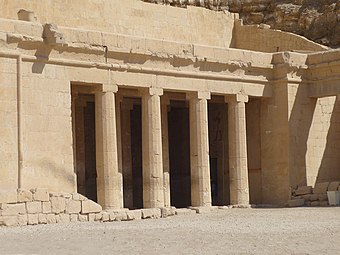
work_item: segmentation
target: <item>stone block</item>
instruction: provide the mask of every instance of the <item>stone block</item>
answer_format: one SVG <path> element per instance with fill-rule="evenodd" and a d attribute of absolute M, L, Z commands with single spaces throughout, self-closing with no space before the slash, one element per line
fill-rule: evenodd
<path fill-rule="evenodd" d="M 47 220 L 47 224 L 55 224 L 57 222 L 56 219 L 56 215 L 54 214 L 47 214 L 46 216 Z"/>
<path fill-rule="evenodd" d="M 121 210 L 117 210 L 111 211 L 114 213 L 115 217 L 115 221 L 124 221 L 128 220 L 127 211 L 129 210 L 123 209 Z"/>
<path fill-rule="evenodd" d="M 49 201 L 49 194 L 47 189 L 43 188 L 34 188 L 36 189 L 31 189 L 31 191 L 33 195 L 33 200 L 36 201 L 46 202 Z"/>
<path fill-rule="evenodd" d="M 14 190 L 0 190 L 0 203 L 15 203 L 19 202 L 17 200 L 17 191 L 13 189 Z"/>
<path fill-rule="evenodd" d="M 18 217 L 16 216 L 0 216 L 0 226 L 19 226 Z"/>
<path fill-rule="evenodd" d="M 320 206 L 327 207 L 325 206 L 329 206 L 329 205 L 328 201 L 320 201 Z"/>
<path fill-rule="evenodd" d="M 110 211 L 108 211 L 109 215 L 109 221 L 112 222 L 116 220 L 116 214 L 114 212 Z"/>
<path fill-rule="evenodd" d="M 37 214 L 29 214 L 27 215 L 28 217 L 28 225 L 37 225 L 39 222 L 39 215 Z"/>
<path fill-rule="evenodd" d="M 159 208 L 150 208 L 146 209 L 141 209 L 142 215 L 142 219 L 162 218 L 161 217 L 161 209 Z"/>
<path fill-rule="evenodd" d="M 110 221 L 110 214 L 107 212 L 103 212 L 102 215 L 102 219 L 101 220 L 102 222 L 106 222 Z"/>
<path fill-rule="evenodd" d="M 4 206 L 2 210 L 2 216 L 8 216 L 22 214 L 26 214 L 26 208 L 25 203 L 19 203 L 17 204 L 12 204 L 2 205 Z"/>
<path fill-rule="evenodd" d="M 295 192 L 296 195 L 301 195 L 312 194 L 313 189 L 312 186 L 299 186 L 297 190 Z"/>
<path fill-rule="evenodd" d="M 35 202 L 26 202 L 26 209 L 28 214 L 32 214 L 41 213 L 42 211 L 42 203 L 37 201 L 33 201 Z"/>
<path fill-rule="evenodd" d="M 92 213 L 88 215 L 88 221 L 90 222 L 94 222 L 96 217 L 96 214 Z"/>
<path fill-rule="evenodd" d="M 70 222 L 70 215 L 68 214 L 62 214 L 64 213 L 57 215 L 56 219 L 58 224 L 59 223 L 65 224 Z"/>
<path fill-rule="evenodd" d="M 18 217 L 18 225 L 21 226 L 26 226 L 28 223 L 28 218 L 27 214 L 23 214 L 25 215 L 20 215 L 16 216 Z"/>
<path fill-rule="evenodd" d="M 127 218 L 127 220 L 141 220 L 142 216 L 142 214 L 141 210 L 131 210 L 126 212 Z"/>
<path fill-rule="evenodd" d="M 328 187 L 328 191 L 337 191 L 339 187 L 340 183 L 340 182 L 336 181 L 337 182 L 331 182 Z"/>
<path fill-rule="evenodd" d="M 315 207 L 320 206 L 320 202 L 318 201 L 312 201 L 311 204 L 311 206 Z"/>
<path fill-rule="evenodd" d="M 310 197 L 310 201 L 317 201 L 319 198 L 319 194 L 312 194 Z"/>
<path fill-rule="evenodd" d="M 17 194 L 17 198 L 18 202 L 28 202 L 33 200 L 33 198 L 32 194 L 29 190 L 19 189 L 18 188 Z"/>
<path fill-rule="evenodd" d="M 292 200 L 289 200 L 288 202 L 288 206 L 291 207 L 296 207 L 303 206 L 305 201 L 303 200 L 305 199 L 296 199 Z"/>
<path fill-rule="evenodd" d="M 318 196 L 318 200 L 321 201 L 328 201 L 328 197 L 327 194 L 319 194 Z"/>
<path fill-rule="evenodd" d="M 314 188 L 313 190 L 313 194 L 323 194 L 321 193 L 325 194 L 327 192 L 329 184 L 329 182 L 323 182 L 321 183 L 316 183 Z"/>
<path fill-rule="evenodd" d="M 96 213 L 95 216 L 95 221 L 101 221 L 102 219 L 102 212 L 98 213 Z"/>
<path fill-rule="evenodd" d="M 78 222 L 78 214 L 70 214 L 70 222 Z"/>
<path fill-rule="evenodd" d="M 98 213 L 98 212 L 102 211 L 102 207 L 100 205 L 96 203 L 91 200 L 86 200 L 81 202 L 82 206 L 81 213 L 83 214 L 94 213 Z"/>
<path fill-rule="evenodd" d="M 87 222 L 88 220 L 88 215 L 79 214 L 78 217 L 78 221 L 81 222 Z"/>
<path fill-rule="evenodd" d="M 161 209 L 161 217 L 164 218 L 175 215 L 176 208 L 174 207 L 164 207 L 159 209 Z"/>
<path fill-rule="evenodd" d="M 61 197 L 54 197 L 54 196 L 50 198 L 51 204 L 51 208 L 53 213 L 61 213 L 65 211 L 66 207 L 66 205 L 65 198 Z"/>
<path fill-rule="evenodd" d="M 81 201 L 69 200 L 68 200 L 66 204 L 66 213 L 75 214 L 77 214 L 81 212 Z"/>
<path fill-rule="evenodd" d="M 176 215 L 181 215 L 179 216 L 184 215 L 195 215 L 196 213 L 196 211 L 190 209 L 184 208 L 179 208 L 181 209 L 176 209 Z"/>
<path fill-rule="evenodd" d="M 311 201 L 311 196 L 314 194 L 305 194 L 307 195 L 303 195 L 302 198 L 306 201 L 304 202 L 308 201 Z"/>
<path fill-rule="evenodd" d="M 38 220 L 39 224 L 47 224 L 47 215 L 42 213 L 41 212 L 38 216 Z"/>
<path fill-rule="evenodd" d="M 50 213 L 52 212 L 51 203 L 52 202 L 42 202 L 42 212 L 45 213 Z"/>

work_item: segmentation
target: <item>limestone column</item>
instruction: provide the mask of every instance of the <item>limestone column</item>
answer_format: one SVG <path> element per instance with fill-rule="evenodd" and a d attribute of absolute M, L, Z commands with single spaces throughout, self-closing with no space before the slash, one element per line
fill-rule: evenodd
<path fill-rule="evenodd" d="M 170 104 L 169 98 L 166 96 L 162 96 L 161 101 L 161 111 L 162 124 L 161 122 L 162 128 L 162 142 L 163 164 L 163 171 L 164 193 L 164 206 L 166 207 L 170 207 L 171 205 L 170 184 L 170 170 L 169 153 L 169 149 L 168 128 L 168 108 Z"/>
<path fill-rule="evenodd" d="M 133 208 L 133 179 L 131 149 L 131 124 L 130 119 L 131 111 L 133 108 L 133 103 L 129 99 L 125 99 L 122 103 L 121 110 L 121 123 L 122 131 L 121 129 L 122 149 L 122 159 L 123 181 L 124 199 L 124 203 L 125 207 L 129 208 Z"/>
<path fill-rule="evenodd" d="M 95 97 L 96 117 L 96 151 L 97 185 L 97 191 L 98 203 L 102 205 L 103 209 L 114 209 L 121 208 L 121 197 L 120 199 L 121 185 L 119 176 L 118 165 L 117 135 L 116 128 L 115 95 L 114 93 L 117 92 L 117 87 L 113 87 L 112 90 L 108 90 L 96 93 Z"/>
<path fill-rule="evenodd" d="M 210 99 L 210 93 L 198 93 L 189 95 L 190 127 L 190 147 L 191 179 L 191 198 L 192 206 L 211 206 L 211 194 L 210 175 L 208 129 L 208 107 L 207 100 Z"/>
<path fill-rule="evenodd" d="M 227 96 L 226 99 L 228 103 L 228 122 L 229 154 L 229 167 L 230 189 L 230 201 L 232 205 L 249 205 L 249 189 L 248 178 L 247 155 L 246 126 L 246 118 L 245 103 L 248 102 L 248 96 L 244 95 L 234 95 L 230 96 Z"/>
<path fill-rule="evenodd" d="M 163 93 L 162 89 L 155 88 L 151 88 L 146 91 L 143 91 L 142 98 L 142 143 L 143 175 L 143 200 L 145 208 L 151 208 L 164 207 L 163 172 L 162 147 L 161 120 L 161 110 L 160 97 Z"/>
<path fill-rule="evenodd" d="M 115 102 L 116 106 L 116 124 L 117 140 L 118 160 L 118 169 L 119 187 L 121 187 L 120 191 L 120 195 L 119 200 L 120 198 L 121 203 L 120 207 L 123 208 L 124 207 L 123 194 L 123 170 L 122 163 L 123 165 L 122 158 L 122 139 L 121 130 L 122 132 L 121 123 L 121 105 L 123 98 L 123 96 L 119 94 L 116 94 Z"/>

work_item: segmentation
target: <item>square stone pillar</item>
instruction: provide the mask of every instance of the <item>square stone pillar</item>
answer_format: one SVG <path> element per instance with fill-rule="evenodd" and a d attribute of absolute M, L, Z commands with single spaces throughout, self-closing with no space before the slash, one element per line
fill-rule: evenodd
<path fill-rule="evenodd" d="M 166 207 L 170 207 L 171 205 L 170 182 L 170 172 L 169 151 L 169 147 L 168 126 L 168 114 L 170 103 L 170 99 L 166 96 L 162 96 L 161 101 L 161 112 L 162 124 L 161 122 L 162 128 L 162 142 L 163 164 L 163 170 L 164 192 L 164 206 Z"/>
<path fill-rule="evenodd" d="M 112 90 L 107 90 L 95 93 L 95 99 L 96 131 L 96 152 L 97 184 L 97 191 L 98 203 L 105 209 L 114 209 L 121 208 L 122 203 L 121 198 L 121 183 L 119 175 L 118 164 L 117 135 L 116 129 L 115 92 L 117 92 L 117 87 L 112 85 Z"/>
<path fill-rule="evenodd" d="M 208 124 L 208 105 L 207 100 L 210 99 L 210 93 L 197 92 L 189 95 L 190 129 L 190 153 L 191 175 L 191 198 L 192 206 L 211 206 L 211 193 L 210 174 L 209 151 Z"/>
<path fill-rule="evenodd" d="M 122 163 L 123 165 L 122 158 L 122 137 L 121 133 L 122 129 L 121 124 L 121 105 L 123 98 L 123 96 L 119 94 L 116 94 L 115 100 L 116 108 L 116 124 L 117 140 L 118 160 L 118 168 L 119 182 L 120 182 L 119 186 L 121 187 L 120 194 L 121 208 L 125 207 L 124 206 L 123 197 L 123 170 Z"/>
<path fill-rule="evenodd" d="M 248 96 L 244 95 L 231 95 L 226 97 L 226 100 L 228 104 L 228 119 L 229 157 L 229 165 L 230 187 L 230 201 L 232 205 L 249 205 L 249 187 L 248 176 L 247 153 L 246 126 L 246 118 L 245 103 L 248 102 Z"/>
<path fill-rule="evenodd" d="M 145 208 L 151 208 L 164 207 L 163 170 L 162 141 L 161 126 L 161 108 L 160 97 L 163 93 L 163 90 L 158 88 L 150 88 L 142 92 L 142 144 L 143 178 L 143 202 Z"/>

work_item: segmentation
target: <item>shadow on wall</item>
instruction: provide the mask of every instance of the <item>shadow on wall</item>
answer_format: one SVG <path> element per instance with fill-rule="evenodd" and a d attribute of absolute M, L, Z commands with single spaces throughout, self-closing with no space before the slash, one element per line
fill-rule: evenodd
<path fill-rule="evenodd" d="M 289 100 L 294 100 L 294 103 L 291 109 L 291 113 L 289 119 L 289 146 L 290 156 L 289 154 L 290 182 L 291 187 L 296 185 L 303 186 L 307 185 L 307 164 L 306 159 L 308 147 L 308 141 L 316 107 L 317 99 L 309 97 L 308 92 L 309 92 L 307 84 L 302 84 L 300 85 L 289 85 Z"/>
<path fill-rule="evenodd" d="M 318 173 L 316 179 L 316 183 L 323 182 L 340 181 L 340 97 L 336 95 L 336 98 L 333 110 L 331 114 L 330 124 L 327 135 L 325 148 L 324 151 Z"/>
<path fill-rule="evenodd" d="M 75 178 L 73 169 L 69 169 L 65 166 L 62 164 L 57 164 L 47 159 L 43 159 L 38 162 L 37 161 L 38 168 L 40 168 L 42 172 L 40 174 L 49 179 L 49 183 L 41 183 L 41 188 L 47 187 L 50 191 L 67 192 L 73 191 L 75 184 Z M 40 176 L 36 176 L 37 179 Z M 27 184 L 30 185 L 30 183 Z"/>

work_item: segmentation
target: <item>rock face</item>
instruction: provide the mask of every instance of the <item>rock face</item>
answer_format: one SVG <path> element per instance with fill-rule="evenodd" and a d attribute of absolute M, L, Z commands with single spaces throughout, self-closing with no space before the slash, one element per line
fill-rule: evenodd
<path fill-rule="evenodd" d="M 200 6 L 218 11 L 228 10 L 231 12 L 239 13 L 245 24 L 259 24 L 264 23 L 270 25 L 272 29 L 277 29 L 302 35 L 316 42 L 332 47 L 340 47 L 340 0 L 279 0 L 275 1 L 269 0 L 144 0 L 142 1 L 163 4 L 168 4 L 181 7 L 186 7 L 187 5 Z"/>

